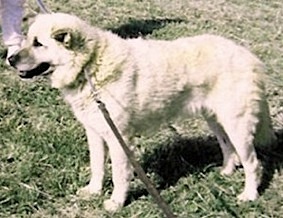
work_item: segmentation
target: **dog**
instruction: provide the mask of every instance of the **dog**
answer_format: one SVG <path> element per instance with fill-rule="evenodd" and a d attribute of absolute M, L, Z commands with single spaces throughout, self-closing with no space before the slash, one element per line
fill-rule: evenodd
<path fill-rule="evenodd" d="M 39 14 L 29 29 L 26 40 L 21 48 L 16 54 L 9 58 L 10 64 L 17 69 L 19 76 L 24 79 L 28 79 L 38 76 L 45 75 L 49 77 L 52 86 L 61 90 L 66 101 L 70 104 L 75 115 L 85 128 L 90 152 L 91 178 L 89 184 L 78 191 L 79 195 L 101 194 L 102 190 L 104 173 L 104 143 L 108 145 L 112 165 L 114 189 L 110 198 L 104 202 L 104 207 L 110 211 L 115 211 L 124 205 L 132 175 L 132 169 L 125 154 L 104 118 L 94 98 L 100 98 L 106 105 L 115 123 L 128 144 L 134 134 L 147 134 L 157 130 L 160 125 L 187 118 L 191 115 L 197 113 L 201 113 L 219 142 L 223 155 L 223 165 L 222 174 L 229 175 L 234 171 L 236 165 L 240 162 L 243 166 L 245 177 L 245 184 L 243 192 L 237 197 L 241 200 L 246 201 L 255 200 L 259 195 L 257 189 L 261 181 L 262 167 L 256 153 L 254 144 L 270 146 L 274 138 L 268 106 L 265 96 L 264 80 L 266 76 L 263 64 L 259 59 L 245 48 L 228 39 L 219 36 L 206 34 L 169 40 L 123 39 L 113 33 L 92 26 L 75 16 L 63 13 Z M 85 71 L 89 76 L 91 81 L 95 86 L 95 93 L 86 78 Z"/>

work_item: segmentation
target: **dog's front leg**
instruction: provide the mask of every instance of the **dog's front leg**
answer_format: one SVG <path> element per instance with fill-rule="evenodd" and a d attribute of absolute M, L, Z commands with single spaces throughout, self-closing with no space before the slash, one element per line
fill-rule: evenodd
<path fill-rule="evenodd" d="M 103 181 L 104 175 L 104 157 L 105 159 L 104 143 L 103 139 L 98 135 L 97 135 L 95 131 L 90 128 L 86 128 L 86 131 L 89 148 L 90 156 L 91 178 L 89 184 L 78 191 L 78 194 L 82 196 L 87 197 L 93 194 L 101 194 L 102 190 Z"/>
<path fill-rule="evenodd" d="M 129 189 L 130 179 L 131 181 L 133 175 L 131 167 L 127 157 L 122 148 L 118 142 L 118 141 L 114 136 L 108 138 L 109 153 L 110 153 L 112 169 L 112 175 L 114 187 L 113 192 L 110 199 L 109 199 L 104 202 L 104 206 L 106 210 L 111 211 L 115 211 L 122 207 L 126 199 L 128 190 Z"/>

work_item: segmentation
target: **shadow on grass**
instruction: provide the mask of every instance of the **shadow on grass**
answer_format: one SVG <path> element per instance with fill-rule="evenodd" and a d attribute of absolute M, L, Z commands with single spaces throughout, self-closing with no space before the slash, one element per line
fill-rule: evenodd
<path fill-rule="evenodd" d="M 130 19 L 129 22 L 117 28 L 111 29 L 110 30 L 114 33 L 118 34 L 120 37 L 125 38 L 135 38 L 145 36 L 152 33 L 155 30 L 161 29 L 165 26 L 170 23 L 177 23 L 184 22 L 184 20 L 180 19 L 176 18 L 178 19 L 152 19 L 140 20 Z"/>
<path fill-rule="evenodd" d="M 159 190 L 163 190 L 170 186 L 175 184 L 181 178 L 191 173 L 207 171 L 211 170 L 211 166 L 221 166 L 223 159 L 219 145 L 215 137 L 183 138 L 177 136 L 167 144 L 161 144 L 151 151 L 143 155 L 141 163 L 144 169 L 147 173 L 154 173 L 158 177 L 154 179 L 154 183 Z M 275 171 L 283 168 L 283 130 L 276 133 L 277 137 L 277 147 L 270 149 L 270 147 L 264 148 L 260 148 L 256 147 L 258 157 L 262 163 L 264 168 L 262 182 L 259 188 L 260 195 L 264 193 L 264 192 L 269 186 L 273 178 Z M 129 195 L 128 203 L 144 195 L 149 195 L 145 189 L 140 189 L 138 190 L 133 190 Z"/>
<path fill-rule="evenodd" d="M 215 137 L 182 138 L 182 137 L 177 135 L 172 139 L 168 140 L 168 142 L 160 144 L 153 149 L 143 154 L 141 162 L 143 169 L 148 173 L 156 175 L 154 179 L 154 183 L 157 189 L 161 190 L 175 184 L 180 178 L 192 173 L 199 171 L 207 170 L 211 169 L 210 166 L 220 166 L 222 163 L 222 155 L 217 141 Z M 149 195 L 145 189 L 140 189 L 138 190 L 133 190 L 129 195 L 129 202 L 144 195 Z"/>
<path fill-rule="evenodd" d="M 215 138 L 211 137 L 203 138 L 184 138 L 177 136 L 166 145 L 161 145 L 154 150 L 143 155 L 143 165 L 144 169 L 148 172 L 152 172 L 158 175 L 158 187 L 163 188 L 173 185 L 182 177 L 190 173 L 195 172 L 204 168 L 210 165 L 220 165 L 222 160 L 221 152 L 219 147 Z"/>
<path fill-rule="evenodd" d="M 261 161 L 264 169 L 263 174 L 262 182 L 259 188 L 259 191 L 261 195 L 269 186 L 273 178 L 275 171 L 283 168 L 283 130 L 281 130 L 276 132 L 277 142 L 276 141 L 276 146 L 273 147 L 275 148 L 258 148 L 257 151 L 258 157 Z"/>

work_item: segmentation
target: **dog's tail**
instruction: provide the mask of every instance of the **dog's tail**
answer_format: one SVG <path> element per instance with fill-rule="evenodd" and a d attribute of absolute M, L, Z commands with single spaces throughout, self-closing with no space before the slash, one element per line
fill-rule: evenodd
<path fill-rule="evenodd" d="M 44 13 L 48 14 L 52 13 L 50 9 L 49 11 L 49 9 L 45 7 L 44 3 L 40 0 L 36 0 L 41 12 Z"/>

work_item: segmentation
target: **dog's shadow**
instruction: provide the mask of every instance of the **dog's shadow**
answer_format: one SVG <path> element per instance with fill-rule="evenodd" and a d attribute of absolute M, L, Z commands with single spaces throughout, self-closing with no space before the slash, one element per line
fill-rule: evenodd
<path fill-rule="evenodd" d="M 211 166 L 220 166 L 222 162 L 221 150 L 215 137 L 206 137 L 186 138 L 176 134 L 173 137 L 154 146 L 154 148 L 143 153 L 140 162 L 143 168 L 147 174 L 154 175 L 154 184 L 157 189 L 161 190 L 175 184 L 179 179 L 197 171 L 207 171 L 213 167 Z M 146 189 L 140 187 L 129 192 L 127 203 L 129 203 L 133 200 L 135 200 L 144 195 L 148 195 Z"/>
<path fill-rule="evenodd" d="M 165 18 L 163 19 L 148 19 L 142 20 L 130 19 L 129 22 L 117 28 L 109 28 L 109 30 L 123 38 L 133 38 L 142 37 L 153 33 L 154 30 L 157 30 L 162 28 L 166 26 L 167 24 L 172 23 L 177 23 L 184 22 L 184 20 L 179 18 L 173 19 Z"/>
<path fill-rule="evenodd" d="M 217 141 L 215 137 L 183 138 L 177 135 L 166 144 L 163 143 L 158 145 L 152 150 L 143 154 L 141 160 L 142 167 L 147 173 L 156 175 L 158 179 L 154 181 L 157 189 L 162 190 L 168 187 L 176 184 L 179 179 L 191 173 L 199 172 L 203 172 L 205 173 L 217 166 L 222 166 L 222 155 Z M 283 131 L 281 131 L 276 133 L 277 137 L 277 147 L 272 149 L 268 148 L 256 148 L 258 156 L 264 167 L 262 182 L 258 192 L 263 193 L 265 189 L 269 187 L 269 185 L 272 180 L 275 170 L 283 168 Z M 127 203 L 137 199 L 142 196 L 148 194 L 145 188 L 141 188 L 130 191 Z"/>

